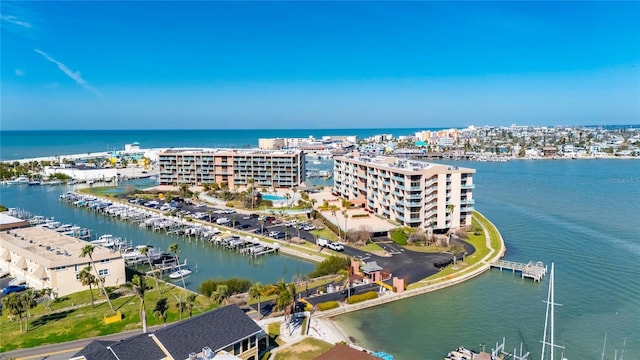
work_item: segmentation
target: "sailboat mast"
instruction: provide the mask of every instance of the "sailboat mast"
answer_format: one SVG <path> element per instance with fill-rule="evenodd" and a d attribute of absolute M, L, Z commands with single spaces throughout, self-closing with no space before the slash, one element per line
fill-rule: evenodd
<path fill-rule="evenodd" d="M 551 268 L 550 284 L 551 300 L 551 311 L 550 318 L 551 316 L 550 332 L 551 330 L 550 337 L 550 360 L 554 360 L 554 350 L 555 346 L 554 339 L 554 307 L 555 303 L 554 294 L 554 264 L 552 261 Z"/>
<path fill-rule="evenodd" d="M 549 318 L 549 308 L 551 301 L 551 283 L 553 276 L 553 262 L 552 265 L 551 270 L 550 285 L 548 290 L 548 294 L 546 302 L 546 312 L 544 328 L 542 343 L 541 360 L 544 360 L 545 354 L 545 350 L 547 343 L 548 322 Z"/>

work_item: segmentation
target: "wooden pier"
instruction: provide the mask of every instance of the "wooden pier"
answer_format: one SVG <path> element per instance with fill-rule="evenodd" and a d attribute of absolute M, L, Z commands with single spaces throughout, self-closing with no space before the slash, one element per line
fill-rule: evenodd
<path fill-rule="evenodd" d="M 500 269 L 501 272 L 503 269 L 510 270 L 514 273 L 520 272 L 522 278 L 530 278 L 538 282 L 543 278 L 547 271 L 547 267 L 541 261 L 535 262 L 531 261 L 526 264 L 510 261 L 498 260 L 492 263 L 491 262 L 491 267 Z"/>

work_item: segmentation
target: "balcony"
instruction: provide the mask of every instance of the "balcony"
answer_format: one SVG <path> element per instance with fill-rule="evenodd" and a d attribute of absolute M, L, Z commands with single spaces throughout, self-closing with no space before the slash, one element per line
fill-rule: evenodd
<path fill-rule="evenodd" d="M 391 178 L 396 181 L 403 182 L 406 180 L 404 176 L 401 176 L 393 175 Z"/>
<path fill-rule="evenodd" d="M 466 200 L 461 200 L 460 203 L 462 205 L 471 205 L 475 204 L 475 200 L 471 199 L 464 199 Z"/>
<path fill-rule="evenodd" d="M 473 184 L 462 184 L 461 187 L 461 189 L 475 189 L 475 185 Z"/>

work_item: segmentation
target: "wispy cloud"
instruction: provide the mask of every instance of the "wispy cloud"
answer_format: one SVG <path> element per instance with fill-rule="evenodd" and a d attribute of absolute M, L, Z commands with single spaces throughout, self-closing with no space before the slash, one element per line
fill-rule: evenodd
<path fill-rule="evenodd" d="M 43 51 L 38 49 L 34 49 L 34 51 L 44 57 L 48 61 L 53 63 L 57 65 L 62 72 L 73 80 L 78 84 L 98 97 L 98 99 L 102 100 L 102 96 L 100 92 L 95 88 L 90 85 L 87 81 L 82 78 L 80 72 L 72 70 L 64 64 L 50 56 L 50 55 Z"/>
<path fill-rule="evenodd" d="M 27 73 L 22 69 L 15 69 L 15 71 L 14 72 L 16 76 L 21 77 L 25 75 Z"/>
<path fill-rule="evenodd" d="M 26 28 L 30 28 L 32 27 L 31 23 L 24 21 L 20 20 L 18 17 L 11 15 L 0 15 L 0 20 L 4 22 Z"/>

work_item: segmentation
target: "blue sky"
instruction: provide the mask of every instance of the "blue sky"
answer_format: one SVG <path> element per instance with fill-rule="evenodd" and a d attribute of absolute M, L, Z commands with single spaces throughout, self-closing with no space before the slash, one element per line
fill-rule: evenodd
<path fill-rule="evenodd" d="M 309 128 L 462 127 L 470 125 L 640 124 L 640 2 L 183 2 L 4 2 L 0 3 L 1 45 L 1 130 L 28 129 L 160 129 Z"/>

